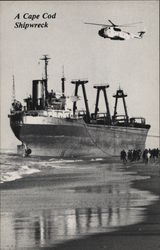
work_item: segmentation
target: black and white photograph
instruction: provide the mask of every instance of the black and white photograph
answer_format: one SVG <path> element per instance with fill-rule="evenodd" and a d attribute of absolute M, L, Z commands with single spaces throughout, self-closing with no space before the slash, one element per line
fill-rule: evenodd
<path fill-rule="evenodd" d="M 0 113 L 1 117 L 0 152 L 1 161 L 0 168 L 0 249 L 5 250 L 103 250 L 160 250 L 160 166 L 159 103 L 159 0 L 91 1 L 60 1 L 0 1 Z"/>

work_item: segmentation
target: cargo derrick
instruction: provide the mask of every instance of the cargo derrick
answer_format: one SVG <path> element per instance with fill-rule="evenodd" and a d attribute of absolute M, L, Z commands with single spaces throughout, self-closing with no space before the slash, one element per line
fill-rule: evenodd
<path fill-rule="evenodd" d="M 120 121 L 121 121 L 125 124 L 128 124 L 129 123 L 129 119 L 128 115 L 127 108 L 125 100 L 125 96 L 126 98 L 127 96 L 128 95 L 124 94 L 123 90 L 119 89 L 120 90 L 117 90 L 116 94 L 112 96 L 116 99 L 115 100 L 114 113 L 112 117 L 112 121 L 114 125 L 115 122 L 115 124 Z M 121 99 L 122 99 L 123 103 L 123 104 L 125 115 L 117 115 L 117 110 L 118 100 Z"/>
<path fill-rule="evenodd" d="M 85 80 L 72 80 L 71 83 L 74 84 L 75 84 L 75 97 L 78 97 L 78 92 L 79 86 L 82 86 L 82 90 L 85 104 L 86 112 L 87 113 L 83 115 L 85 116 L 83 117 L 86 122 L 89 123 L 90 121 L 90 113 L 89 109 L 87 95 L 86 96 L 85 84 L 89 81 Z M 75 113 L 77 109 L 77 101 L 74 101 L 73 104 L 73 114 L 75 117 Z"/>
<path fill-rule="evenodd" d="M 110 125 L 111 123 L 111 118 L 109 106 L 106 90 L 109 86 L 110 85 L 101 85 L 99 86 L 94 86 L 95 89 L 97 89 L 97 95 L 96 100 L 95 111 L 92 115 L 93 122 L 97 121 L 96 122 L 96 123 L 101 124 L 105 124 Z M 104 96 L 105 103 L 106 109 L 106 113 L 100 113 L 98 112 L 99 110 L 98 106 L 99 102 L 100 92 L 103 92 Z"/>

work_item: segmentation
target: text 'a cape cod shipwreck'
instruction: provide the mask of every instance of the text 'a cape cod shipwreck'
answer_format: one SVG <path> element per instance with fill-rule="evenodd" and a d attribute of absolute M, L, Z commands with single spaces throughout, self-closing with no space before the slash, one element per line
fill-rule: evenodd
<path fill-rule="evenodd" d="M 54 90 L 48 91 L 48 80 L 47 67 L 49 58 L 45 55 L 42 59 L 45 64 L 45 78 L 40 80 L 33 80 L 32 85 L 32 94 L 24 100 L 26 104 L 24 106 L 18 101 L 14 99 L 9 116 L 10 120 L 10 125 L 15 135 L 22 143 L 22 145 L 17 147 L 27 155 L 31 153 L 34 155 L 46 155 L 56 157 L 99 157 L 116 156 L 120 154 L 121 150 L 136 149 L 144 149 L 147 135 L 150 125 L 146 124 L 144 118 L 140 117 L 133 117 L 129 118 L 125 99 L 127 95 L 123 91 L 122 89 L 118 89 L 113 97 L 115 98 L 114 112 L 111 116 L 106 90 L 110 85 L 103 85 L 94 86 L 97 92 L 95 109 L 94 113 L 90 113 L 85 85 L 89 81 L 80 79 L 71 81 L 75 89 L 74 96 L 69 97 L 65 95 L 65 77 L 61 77 L 62 92 L 59 96 Z M 78 110 L 77 106 L 78 96 L 78 91 L 80 87 L 82 88 L 83 98 L 84 98 L 85 110 Z M 99 100 L 100 96 L 104 96 L 106 111 L 105 113 L 99 113 Z M 117 115 L 117 105 L 119 100 L 121 100 L 124 108 L 124 115 Z M 72 109 L 67 108 L 67 101 L 68 97 L 73 102 Z"/>

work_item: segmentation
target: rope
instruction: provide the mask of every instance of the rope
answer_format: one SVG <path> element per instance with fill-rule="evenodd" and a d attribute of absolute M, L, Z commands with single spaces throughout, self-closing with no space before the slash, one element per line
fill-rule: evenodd
<path fill-rule="evenodd" d="M 160 138 L 160 135 L 147 135 L 148 137 L 159 138 Z"/>
<path fill-rule="evenodd" d="M 86 125 L 86 123 L 79 123 L 85 126 L 83 127 L 85 127 L 88 134 L 90 138 L 93 143 L 100 151 L 108 156 L 114 156 L 110 154 L 105 151 L 100 147 L 98 146 L 96 142 L 95 142 L 93 138 L 90 134 Z"/>

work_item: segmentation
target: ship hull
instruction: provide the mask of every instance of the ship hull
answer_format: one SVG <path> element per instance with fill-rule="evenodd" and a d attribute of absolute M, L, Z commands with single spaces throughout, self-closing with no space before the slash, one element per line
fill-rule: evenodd
<path fill-rule="evenodd" d="M 54 157 L 102 157 L 119 156 L 122 149 L 126 150 L 133 149 L 139 149 L 144 150 L 148 129 L 144 128 L 126 127 L 118 126 L 114 126 L 91 124 L 87 124 L 82 120 L 65 119 L 61 118 L 49 117 L 29 117 L 25 116 L 27 117 L 23 117 L 23 122 L 19 123 L 15 122 L 11 120 L 11 126 L 14 133 L 18 139 L 26 144 L 32 151 L 32 155 L 42 155 Z"/>

